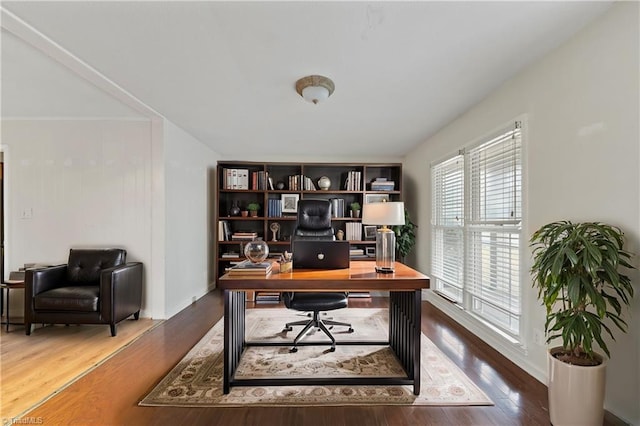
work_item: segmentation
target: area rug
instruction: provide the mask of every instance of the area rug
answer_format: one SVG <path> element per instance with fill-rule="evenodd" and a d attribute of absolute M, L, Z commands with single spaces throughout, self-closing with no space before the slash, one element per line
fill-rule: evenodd
<path fill-rule="evenodd" d="M 413 395 L 413 386 L 315 386 L 287 386 L 233 387 L 228 395 L 222 394 L 223 344 L 223 319 L 203 337 L 179 363 L 139 404 L 143 406 L 222 407 L 245 406 L 308 406 L 381 405 L 493 405 L 492 401 L 450 360 L 423 334 L 422 338 L 421 381 L 421 394 Z M 287 346 L 251 347 L 246 350 L 236 373 L 236 378 L 338 376 L 405 376 L 404 372 L 391 350 L 384 346 L 337 346 L 335 352 L 329 352 L 329 346 L 300 346 L 297 353 L 290 353 Z M 349 334 L 345 327 L 335 327 L 332 331 L 336 340 L 384 340 L 388 332 L 387 309 L 351 308 L 332 312 L 335 320 L 350 322 L 355 331 Z M 301 319 L 295 312 L 279 308 L 247 309 L 246 334 L 249 341 L 292 341 L 300 328 L 296 326 L 292 332 L 283 332 L 284 323 Z M 328 341 L 321 331 L 308 336 L 307 340 Z"/>

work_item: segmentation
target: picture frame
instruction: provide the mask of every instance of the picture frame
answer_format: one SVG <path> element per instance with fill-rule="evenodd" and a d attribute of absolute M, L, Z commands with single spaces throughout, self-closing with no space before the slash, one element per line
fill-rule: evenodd
<path fill-rule="evenodd" d="M 364 225 L 364 240 L 375 240 L 376 236 L 377 226 L 373 225 Z"/>
<path fill-rule="evenodd" d="M 300 195 L 298 194 L 281 194 L 282 212 L 285 213 L 297 213 L 297 207 Z"/>
<path fill-rule="evenodd" d="M 375 247 L 366 247 L 365 250 L 365 254 L 370 257 L 375 257 Z"/>
<path fill-rule="evenodd" d="M 364 203 L 366 204 L 380 202 L 386 201 L 390 201 L 390 199 L 389 194 L 365 194 L 364 197 Z"/>

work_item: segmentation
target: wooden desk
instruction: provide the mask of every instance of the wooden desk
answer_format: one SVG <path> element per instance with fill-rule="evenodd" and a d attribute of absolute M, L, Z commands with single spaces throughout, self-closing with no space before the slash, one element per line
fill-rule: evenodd
<path fill-rule="evenodd" d="M 223 392 L 228 394 L 231 386 L 318 385 L 405 385 L 412 384 L 416 395 L 420 394 L 421 312 L 421 290 L 429 287 L 429 278 L 405 265 L 396 262 L 396 269 L 394 274 L 380 274 L 375 272 L 375 261 L 351 261 L 349 269 L 329 270 L 295 270 L 295 264 L 293 272 L 280 274 L 276 264 L 273 272 L 267 277 L 230 277 L 227 273 L 220 278 L 219 285 L 224 291 L 224 376 Z M 264 346 L 269 345 L 288 346 L 292 343 L 270 343 L 245 341 L 245 291 L 313 292 L 322 291 L 390 291 L 389 310 L 389 335 L 387 340 L 361 342 L 351 341 L 338 342 L 337 345 L 383 345 L 391 347 L 407 373 L 407 377 L 357 377 L 321 378 L 235 379 L 235 372 L 246 346 Z"/>

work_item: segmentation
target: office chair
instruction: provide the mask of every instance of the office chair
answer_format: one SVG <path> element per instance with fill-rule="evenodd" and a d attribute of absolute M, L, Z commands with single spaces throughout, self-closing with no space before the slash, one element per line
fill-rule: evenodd
<path fill-rule="evenodd" d="M 290 352 L 297 352 L 297 345 L 308 333 L 313 328 L 320 328 L 331 340 L 331 352 L 335 351 L 336 342 L 327 325 L 334 326 L 334 325 L 348 327 L 349 334 L 354 331 L 351 324 L 320 318 L 320 312 L 324 312 L 348 307 L 348 292 L 289 292 L 282 295 L 286 307 L 290 309 L 307 312 L 312 312 L 312 319 L 292 322 L 285 324 L 284 331 L 292 331 L 292 326 L 304 326 L 303 330 L 295 338 Z M 331 227 L 331 203 L 327 200 L 319 200 L 310 199 L 299 201 L 297 221 L 292 239 L 319 240 L 334 240 L 333 231 Z"/>
<path fill-rule="evenodd" d="M 334 234 L 331 225 L 331 204 L 328 200 L 312 199 L 303 199 L 298 202 L 297 221 L 293 235 L 293 239 L 317 240 L 334 240 Z"/>

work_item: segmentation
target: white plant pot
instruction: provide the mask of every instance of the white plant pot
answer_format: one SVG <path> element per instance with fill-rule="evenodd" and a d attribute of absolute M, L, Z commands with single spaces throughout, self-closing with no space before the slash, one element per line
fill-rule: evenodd
<path fill-rule="evenodd" d="M 597 366 L 580 366 L 568 364 L 558 360 L 552 354 L 562 349 L 561 347 L 555 347 L 548 351 L 549 380 L 548 385 L 549 409 L 551 423 L 555 426 L 573 425 L 578 426 L 599 426 L 603 425 L 606 370 L 606 360 L 602 357 L 602 363 Z"/>

